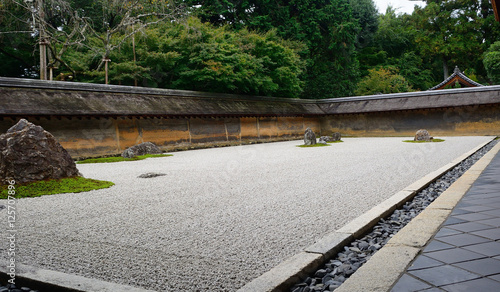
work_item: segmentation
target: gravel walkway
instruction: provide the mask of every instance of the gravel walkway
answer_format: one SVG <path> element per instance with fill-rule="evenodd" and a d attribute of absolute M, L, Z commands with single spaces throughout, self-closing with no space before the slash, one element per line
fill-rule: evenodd
<path fill-rule="evenodd" d="M 172 157 L 147 159 L 143 161 L 78 165 L 84 177 L 113 181 L 117 185 L 109 189 L 77 194 L 63 194 L 21 200 L 17 201 L 19 262 L 40 267 L 161 291 L 233 291 L 314 242 L 329 232 L 337 229 L 426 174 L 437 169 L 491 138 L 485 137 L 445 137 L 446 142 L 417 144 L 401 142 L 404 138 L 347 138 L 329 147 L 297 148 L 303 141 L 295 141 L 178 152 Z M 159 172 L 167 175 L 151 178 L 137 178 L 147 172 Z M 0 243 L 0 257 L 6 257 L 6 244 Z M 5 238 L 4 229 L 2 225 L 0 237 Z M 4 209 L 0 215 L 5 218 Z"/>

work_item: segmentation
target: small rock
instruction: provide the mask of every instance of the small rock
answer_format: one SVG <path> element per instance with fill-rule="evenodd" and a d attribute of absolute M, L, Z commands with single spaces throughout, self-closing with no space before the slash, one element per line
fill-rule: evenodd
<path fill-rule="evenodd" d="M 332 134 L 332 136 L 331 140 L 334 142 L 336 141 L 340 141 L 341 139 L 341 134 L 338 132 L 336 132 Z"/>
<path fill-rule="evenodd" d="M 328 136 L 321 136 L 319 139 L 319 141 L 330 142 L 332 141 L 332 138 Z"/>
<path fill-rule="evenodd" d="M 414 138 L 414 141 L 426 141 L 430 142 L 432 139 L 432 138 L 427 130 L 423 129 L 421 129 L 417 131 Z"/>
<path fill-rule="evenodd" d="M 319 269 L 321 270 L 317 270 L 315 274 L 315 277 L 323 278 L 326 274 L 327 276 L 328 271 L 324 269 Z"/>
<path fill-rule="evenodd" d="M 308 284 L 306 285 L 311 285 L 312 281 L 312 278 L 311 277 L 307 277 L 304 281 L 304 283 Z"/>
<path fill-rule="evenodd" d="M 329 281 L 333 281 L 333 277 L 329 275 L 327 275 L 322 278 L 322 283 L 326 286 L 330 285 L 332 283 L 328 283 Z"/>
<path fill-rule="evenodd" d="M 162 152 L 156 145 L 150 142 L 145 142 L 131 147 L 127 149 L 123 152 L 121 156 L 125 158 L 131 158 L 142 155 L 151 154 L 161 154 Z"/>
<path fill-rule="evenodd" d="M 305 131 L 304 138 L 304 144 L 307 145 L 315 145 L 316 143 L 316 137 L 313 131 L 309 128 L 308 127 Z"/>
<path fill-rule="evenodd" d="M 162 176 L 163 176 L 167 175 L 163 173 L 158 173 L 151 172 L 143 174 L 142 174 L 137 177 L 140 178 L 150 178 Z"/>
<path fill-rule="evenodd" d="M 359 241 L 358 248 L 361 250 L 365 250 L 369 247 L 369 243 L 368 243 L 365 241 L 361 241 L 360 243 Z"/>

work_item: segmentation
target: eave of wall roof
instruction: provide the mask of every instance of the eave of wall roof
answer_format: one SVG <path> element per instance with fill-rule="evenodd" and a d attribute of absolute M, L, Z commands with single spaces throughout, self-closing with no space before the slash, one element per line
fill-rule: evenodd
<path fill-rule="evenodd" d="M 486 86 L 480 87 L 380 95 L 313 100 L 278 98 L 206 93 L 188 91 L 144 88 L 64 82 L 51 82 L 0 77 L 0 116 L 76 116 L 115 117 L 119 116 L 168 117 L 208 117 L 299 116 L 312 116 L 426 109 L 477 105 L 500 104 L 500 86 Z"/>

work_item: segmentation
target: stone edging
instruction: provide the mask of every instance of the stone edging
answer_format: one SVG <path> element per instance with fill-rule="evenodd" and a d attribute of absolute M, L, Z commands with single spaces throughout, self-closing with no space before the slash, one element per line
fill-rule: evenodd
<path fill-rule="evenodd" d="M 286 291 L 308 275 L 316 270 L 330 258 L 341 250 L 345 245 L 364 234 L 377 224 L 379 220 L 389 215 L 413 197 L 421 190 L 426 187 L 445 173 L 489 143 L 495 138 L 490 141 L 483 143 L 437 170 L 431 172 L 344 226 L 320 239 L 314 244 L 306 248 L 301 252 L 289 258 L 239 289 L 238 292 L 267 291 Z M 362 281 L 367 284 L 377 285 L 375 280 L 390 280 L 389 275 L 397 274 L 391 285 L 398 279 L 400 274 L 394 270 L 394 262 L 397 260 L 405 263 L 404 268 L 410 263 L 417 254 L 420 248 L 409 249 L 407 244 L 402 248 L 400 243 L 387 252 L 382 253 L 374 269 L 371 261 L 387 246 L 393 242 L 392 239 L 335 291 L 379 291 L 384 290 L 377 287 L 371 290 L 366 287 L 358 287 L 357 283 Z M 444 208 L 435 204 L 446 200 L 447 195 L 442 199 L 443 195 L 450 190 L 452 192 L 461 186 L 461 181 L 464 176 L 472 180 L 464 192 L 465 193 L 493 157 L 491 153 L 500 149 L 500 142 L 473 166 L 445 192 L 421 213 L 432 207 L 429 212 L 440 212 L 435 206 L 439 209 Z M 429 221 L 438 221 L 437 227 L 434 222 L 429 239 L 421 238 L 426 243 L 434 234 L 435 228 L 439 228 L 442 222 L 429 215 Z M 414 225 L 423 229 L 422 222 L 417 222 L 421 214 L 410 222 L 407 226 L 415 221 Z M 411 230 L 408 237 L 411 240 L 419 237 Z M 348 289 L 341 289 L 349 282 L 354 286 L 345 286 Z M 457 202 L 447 210 L 449 214 Z M 490 157 L 485 164 L 485 157 Z M 405 226 L 398 234 L 407 228 Z M 366 271 L 364 276 L 361 271 Z M 382 269 L 385 275 L 381 274 Z"/>
<path fill-rule="evenodd" d="M 151 290 L 147 290 L 135 287 L 108 282 L 96 279 L 87 278 L 82 276 L 75 275 L 38 268 L 26 265 L 16 263 L 16 286 L 19 287 L 25 286 L 42 291 L 61 292 L 83 292 L 87 291 L 102 292 L 114 292 L 118 291 L 129 292 L 155 292 Z M 5 283 L 10 277 L 7 270 L 8 262 L 4 260 L 0 260 L 0 280 Z"/>

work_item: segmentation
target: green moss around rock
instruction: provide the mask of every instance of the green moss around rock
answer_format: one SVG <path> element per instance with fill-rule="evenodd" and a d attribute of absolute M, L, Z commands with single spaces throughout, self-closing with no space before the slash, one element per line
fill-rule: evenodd
<path fill-rule="evenodd" d="M 446 140 L 440 139 L 433 139 L 430 141 L 419 141 L 409 140 L 405 140 L 402 142 L 413 143 L 424 143 L 439 142 L 443 142 Z"/>
<path fill-rule="evenodd" d="M 65 193 L 74 193 L 85 192 L 99 189 L 108 188 L 114 185 L 113 182 L 90 179 L 82 177 L 71 177 L 73 178 L 68 178 L 53 180 L 38 181 L 24 184 L 14 185 L 15 194 L 14 195 L 11 189 L 11 196 L 17 198 L 40 197 L 38 196 Z M 7 199 L 9 195 L 9 185 L 0 185 L 0 199 Z"/>
<path fill-rule="evenodd" d="M 332 145 L 324 144 L 316 143 L 318 144 L 310 145 L 297 145 L 297 147 L 305 148 L 316 147 L 330 146 Z"/>
<path fill-rule="evenodd" d="M 339 140 L 338 141 L 334 141 L 328 142 L 326 142 L 330 144 L 337 143 L 341 143 L 345 141 Z"/>
<path fill-rule="evenodd" d="M 133 161 L 142 160 L 148 158 L 152 158 L 165 157 L 174 156 L 171 154 L 148 154 L 144 155 L 138 156 L 131 158 L 125 158 L 120 156 L 114 157 L 93 158 L 79 161 L 75 162 L 78 164 L 95 163 L 109 163 L 125 161 Z"/>

